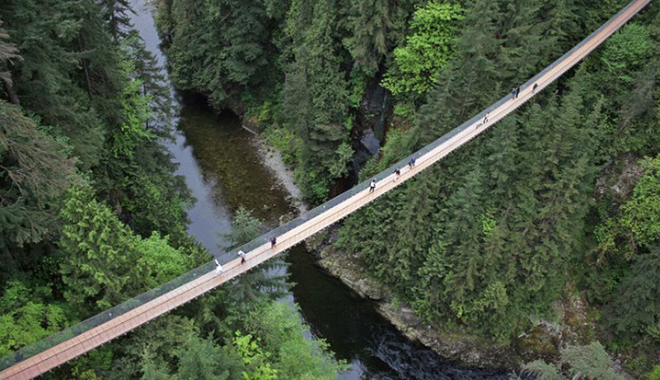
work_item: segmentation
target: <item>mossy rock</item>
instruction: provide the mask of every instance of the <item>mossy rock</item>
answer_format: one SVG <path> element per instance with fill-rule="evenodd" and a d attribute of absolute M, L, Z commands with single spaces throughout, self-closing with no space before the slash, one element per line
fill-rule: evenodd
<path fill-rule="evenodd" d="M 515 342 L 515 348 L 518 355 L 522 358 L 523 362 L 528 362 L 536 360 L 540 358 L 548 362 L 556 360 L 559 354 L 557 338 L 549 333 L 542 326 L 537 326 L 529 333 L 524 336 L 518 338 Z"/>

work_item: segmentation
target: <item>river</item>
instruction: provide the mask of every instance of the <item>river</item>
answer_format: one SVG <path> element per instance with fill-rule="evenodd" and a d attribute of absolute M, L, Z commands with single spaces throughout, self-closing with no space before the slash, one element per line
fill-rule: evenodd
<path fill-rule="evenodd" d="M 197 201 L 188 214 L 191 221 L 188 232 L 214 254 L 222 254 L 226 242 L 222 235 L 230 232 L 233 214 L 241 205 L 251 210 L 255 215 L 273 227 L 280 216 L 296 210 L 287 200 L 287 193 L 265 165 L 255 148 L 254 136 L 242 128 L 236 115 L 216 115 L 201 96 L 176 96 L 181 111 L 175 121 L 177 128 L 174 141 L 165 143 L 178 165 L 177 174 L 185 177 L 185 181 Z M 345 359 L 351 367 L 339 375 L 339 379 L 507 379 L 506 375 L 485 369 L 461 368 L 445 362 L 430 350 L 410 342 L 376 312 L 372 304 L 355 296 L 347 287 L 315 265 L 313 256 L 306 251 L 303 244 L 289 250 L 287 257 L 290 280 L 294 285 L 287 299 L 299 305 L 301 314 L 315 336 L 325 339 L 338 359 Z M 132 22 L 145 42 L 147 49 L 155 55 L 161 67 L 165 67 L 165 59 L 159 48 L 160 40 L 155 28 L 152 15 L 154 7 L 146 0 L 131 0 L 136 13 L 131 16 Z"/>

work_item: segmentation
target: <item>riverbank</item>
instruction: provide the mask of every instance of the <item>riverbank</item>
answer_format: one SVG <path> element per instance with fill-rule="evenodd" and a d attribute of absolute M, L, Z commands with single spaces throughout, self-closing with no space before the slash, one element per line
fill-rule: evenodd
<path fill-rule="evenodd" d="M 338 248 L 333 244 L 336 239 L 338 228 L 333 228 L 306 242 L 308 250 L 317 256 L 317 264 L 332 275 L 339 279 L 361 297 L 371 300 L 375 303 L 377 312 L 390 322 L 405 336 L 411 341 L 420 343 L 434 351 L 445 360 L 462 366 L 488 368 L 509 371 L 520 366 L 519 356 L 512 354 L 511 346 L 505 345 L 497 345 L 484 339 L 456 332 L 443 331 L 437 326 L 433 326 L 416 316 L 411 307 L 397 299 L 388 288 L 365 275 L 365 270 L 359 263 L 357 255 L 346 252 Z"/>
<path fill-rule="evenodd" d="M 335 225 L 328 230 L 306 241 L 307 249 L 317 257 L 317 265 L 340 280 L 362 298 L 369 299 L 375 303 L 377 312 L 390 322 L 411 341 L 418 342 L 432 350 L 445 360 L 462 366 L 497 369 L 509 372 L 518 371 L 523 363 L 539 359 L 550 361 L 557 359 L 562 348 L 573 345 L 587 344 L 593 340 L 595 326 L 586 301 L 569 286 L 564 292 L 567 296 L 553 304 L 557 320 L 547 320 L 531 317 L 533 327 L 507 344 L 499 344 L 495 342 L 434 323 L 432 324 L 418 317 L 410 306 L 397 299 L 388 288 L 366 275 L 366 270 L 360 265 L 358 255 L 343 251 L 334 244 L 337 238 L 338 226 Z"/>
<path fill-rule="evenodd" d="M 490 368 L 507 371 L 520 366 L 519 356 L 513 355 L 511 347 L 507 345 L 498 345 L 480 338 L 454 332 L 443 332 L 436 326 L 432 326 L 419 318 L 408 305 L 397 300 L 389 289 L 365 275 L 365 270 L 358 263 L 357 256 L 341 250 L 334 245 L 338 228 L 337 224 L 305 241 L 308 252 L 316 256 L 316 265 L 342 282 L 360 297 L 374 302 L 376 312 L 392 324 L 408 339 L 429 348 L 448 361 L 464 366 Z M 288 198 L 298 211 L 299 215 L 307 211 L 307 207 L 302 198 L 301 192 L 295 183 L 293 172 L 287 167 L 279 153 L 255 133 L 252 142 L 264 165 L 273 173 L 279 183 L 288 193 Z"/>
<path fill-rule="evenodd" d="M 295 184 L 293 171 L 287 167 L 281 155 L 273 148 L 269 145 L 256 133 L 251 131 L 254 135 L 250 142 L 261 159 L 263 164 L 274 176 L 279 184 L 285 189 L 288 194 L 287 200 L 297 209 L 299 216 L 308 211 L 308 207 L 303 200 L 300 188 Z"/>

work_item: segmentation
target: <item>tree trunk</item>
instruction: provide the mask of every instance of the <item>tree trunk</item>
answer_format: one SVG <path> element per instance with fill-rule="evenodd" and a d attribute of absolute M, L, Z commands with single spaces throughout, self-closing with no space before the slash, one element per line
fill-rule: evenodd
<path fill-rule="evenodd" d="M 12 81 L 4 80 L 5 86 L 6 91 L 9 97 L 10 102 L 15 105 L 20 105 L 19 99 L 17 94 L 11 82 Z"/>
<path fill-rule="evenodd" d="M 88 95 L 91 100 L 92 97 L 92 87 L 89 72 L 88 64 L 87 59 L 83 58 L 81 60 L 83 67 L 87 89 Z M 85 46 L 83 37 L 80 34 L 79 39 L 79 44 L 80 50 L 82 53 L 85 49 Z"/>

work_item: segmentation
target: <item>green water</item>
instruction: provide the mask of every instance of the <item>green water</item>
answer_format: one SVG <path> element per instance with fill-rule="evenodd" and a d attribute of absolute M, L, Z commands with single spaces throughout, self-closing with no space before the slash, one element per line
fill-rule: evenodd
<path fill-rule="evenodd" d="M 225 203 L 232 213 L 240 206 L 250 209 L 257 218 L 271 223 L 278 216 L 295 210 L 287 201 L 287 193 L 276 181 L 274 176 L 263 164 L 258 154 L 255 150 L 254 135 L 241 127 L 239 119 L 232 114 L 224 114 L 217 117 L 208 110 L 200 109 L 199 103 L 204 100 L 202 98 L 185 99 L 178 128 L 185 138 L 187 146 L 191 146 L 194 157 L 201 169 L 205 183 L 214 187 L 214 203 Z"/>

